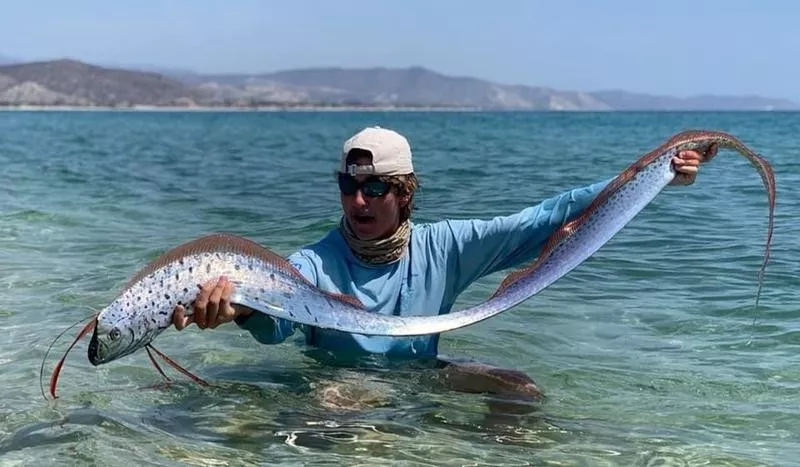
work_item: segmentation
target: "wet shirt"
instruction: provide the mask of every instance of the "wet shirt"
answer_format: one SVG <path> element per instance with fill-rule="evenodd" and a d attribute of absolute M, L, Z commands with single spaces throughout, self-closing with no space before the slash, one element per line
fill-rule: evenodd
<path fill-rule="evenodd" d="M 459 294 L 476 280 L 495 272 L 525 264 L 536 258 L 549 235 L 560 226 L 578 216 L 607 184 L 607 181 L 567 191 L 516 213 L 489 219 L 451 220 L 412 225 L 408 251 L 401 259 L 386 265 L 375 265 L 364 263 L 355 257 L 337 228 L 330 231 L 322 239 L 295 252 L 288 259 L 309 281 L 325 291 L 347 294 L 356 298 L 370 311 L 387 315 L 406 316 L 436 315 L 450 312 Z M 436 357 L 439 335 L 411 337 L 366 336 L 302 325 L 256 312 L 237 323 L 262 344 L 276 344 L 284 341 L 298 330 L 304 333 L 306 344 L 337 354 L 352 356 L 378 354 L 391 358 Z"/>

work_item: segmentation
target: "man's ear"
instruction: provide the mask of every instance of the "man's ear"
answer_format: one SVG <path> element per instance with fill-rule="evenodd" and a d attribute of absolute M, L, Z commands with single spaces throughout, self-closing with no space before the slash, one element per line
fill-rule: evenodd
<path fill-rule="evenodd" d="M 411 195 L 407 194 L 400 197 L 399 198 L 400 203 L 400 207 L 405 207 L 409 205 L 411 199 Z"/>

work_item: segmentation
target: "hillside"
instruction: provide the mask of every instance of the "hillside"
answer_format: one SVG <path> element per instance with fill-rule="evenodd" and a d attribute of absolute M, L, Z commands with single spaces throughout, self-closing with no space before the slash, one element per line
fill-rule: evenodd
<path fill-rule="evenodd" d="M 422 67 L 400 68 L 318 68 L 287 70 L 272 73 L 207 75 L 184 71 L 155 71 L 97 66 L 74 60 L 58 60 L 0 65 L 0 105 L 7 106 L 90 106 L 113 107 L 150 106 L 204 107 L 304 106 L 419 107 L 467 108 L 494 110 L 586 110 L 599 111 L 632 110 L 668 111 L 687 110 L 799 110 L 800 104 L 788 100 L 749 96 L 698 96 L 687 98 L 632 93 L 619 90 L 596 92 L 584 92 L 533 86 L 500 84 L 471 77 L 449 76 Z"/>
<path fill-rule="evenodd" d="M 277 88 L 285 94 L 284 98 L 293 100 L 345 104 L 376 105 L 413 105 L 443 107 L 473 107 L 487 109 L 560 110 L 610 110 L 609 106 L 587 94 L 536 87 L 503 85 L 470 77 L 446 76 L 421 67 L 394 69 L 380 67 L 364 69 L 322 68 L 288 70 L 274 73 L 254 75 L 184 75 L 182 80 L 192 84 L 231 93 L 241 98 L 273 96 Z"/>
<path fill-rule="evenodd" d="M 89 105 L 102 106 L 151 105 L 173 105 L 184 99 L 191 99 L 196 93 L 180 81 L 155 73 L 104 68 L 72 60 L 56 60 L 52 61 L 13 64 L 0 66 L 0 104 L 9 105 Z"/>

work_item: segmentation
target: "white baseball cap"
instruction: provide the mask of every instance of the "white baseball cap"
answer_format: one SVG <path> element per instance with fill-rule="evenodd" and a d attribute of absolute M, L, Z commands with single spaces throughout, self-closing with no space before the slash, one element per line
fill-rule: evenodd
<path fill-rule="evenodd" d="M 404 175 L 413 173 L 412 154 L 411 148 L 407 139 L 395 131 L 377 126 L 365 128 L 344 142 L 341 158 L 339 172 L 348 173 L 353 176 L 361 174 L 368 175 Z M 354 149 L 360 149 L 368 151 L 372 154 L 372 165 L 360 165 L 352 164 L 347 167 L 346 162 L 348 152 Z"/>

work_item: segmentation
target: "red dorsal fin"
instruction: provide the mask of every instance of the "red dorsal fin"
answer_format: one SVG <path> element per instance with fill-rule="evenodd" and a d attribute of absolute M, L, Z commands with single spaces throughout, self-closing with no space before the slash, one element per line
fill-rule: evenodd
<path fill-rule="evenodd" d="M 302 274 L 285 259 L 279 255 L 253 241 L 237 235 L 225 233 L 217 233 L 204 236 L 184 243 L 165 252 L 142 268 L 130 278 L 123 288 L 124 290 L 154 271 L 184 257 L 206 252 L 228 252 L 237 253 L 258 258 L 273 265 L 277 268 L 293 275 L 300 280 L 308 282 Z"/>
<path fill-rule="evenodd" d="M 296 279 L 314 287 L 295 267 L 284 258 L 255 242 L 243 237 L 227 233 L 214 233 L 186 242 L 165 252 L 138 271 L 126 284 L 123 288 L 124 290 L 154 271 L 181 258 L 204 252 L 230 252 L 258 258 L 272 265 L 276 268 L 295 277 Z M 336 293 L 322 292 L 331 298 L 351 305 L 361 309 L 365 309 L 364 305 L 356 298 L 350 295 Z"/>
<path fill-rule="evenodd" d="M 366 309 L 364 305 L 356 298 L 350 295 L 335 293 L 326 292 L 326 295 L 337 300 L 347 303 L 356 307 L 360 309 Z"/>

